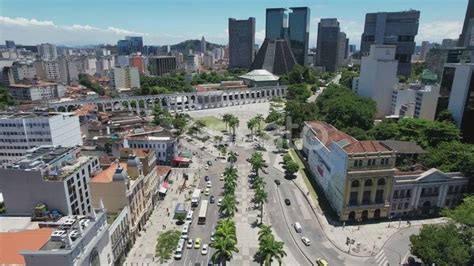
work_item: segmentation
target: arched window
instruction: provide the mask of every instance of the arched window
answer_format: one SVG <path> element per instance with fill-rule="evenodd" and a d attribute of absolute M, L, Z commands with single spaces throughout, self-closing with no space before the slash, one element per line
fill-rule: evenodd
<path fill-rule="evenodd" d="M 354 180 L 353 182 L 352 180 L 351 187 L 359 187 L 359 181 L 358 180 Z"/>
<path fill-rule="evenodd" d="M 385 179 L 383 178 L 379 179 L 377 182 L 377 186 L 381 186 L 385 185 Z"/>
<path fill-rule="evenodd" d="M 367 179 L 364 184 L 365 187 L 368 187 L 372 186 L 372 180 L 371 179 Z"/>

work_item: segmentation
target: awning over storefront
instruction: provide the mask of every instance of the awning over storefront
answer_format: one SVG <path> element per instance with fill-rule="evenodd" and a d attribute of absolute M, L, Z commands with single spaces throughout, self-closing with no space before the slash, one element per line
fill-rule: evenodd
<path fill-rule="evenodd" d="M 187 158 L 179 156 L 178 156 L 173 159 L 173 163 L 177 164 L 186 163 L 190 163 L 191 160 Z"/>
<path fill-rule="evenodd" d="M 166 194 L 167 190 L 167 188 L 166 188 L 162 186 L 161 186 L 158 192 L 162 194 Z"/>
<path fill-rule="evenodd" d="M 193 157 L 191 156 L 193 156 L 191 151 L 189 150 L 183 150 L 182 152 L 181 150 L 180 156 L 183 157 L 184 157 L 189 159 Z"/>

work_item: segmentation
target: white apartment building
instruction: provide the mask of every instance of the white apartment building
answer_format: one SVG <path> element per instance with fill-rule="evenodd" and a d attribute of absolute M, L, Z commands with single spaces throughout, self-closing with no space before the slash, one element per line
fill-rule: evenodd
<path fill-rule="evenodd" d="M 79 266 L 94 265 L 113 265 L 113 256 L 107 222 L 107 215 L 103 209 L 92 210 L 87 216 L 69 216 L 61 218 L 59 221 L 47 226 L 55 228 L 49 239 L 37 250 L 23 250 L 19 253 L 24 256 L 25 264 L 30 266 L 57 265 L 75 265 Z"/>
<path fill-rule="evenodd" d="M 21 101 L 44 101 L 64 97 L 65 93 L 65 86 L 54 82 L 36 81 L 32 83 L 18 84 L 11 84 L 8 88 L 10 93 L 16 100 Z"/>
<path fill-rule="evenodd" d="M 120 55 L 116 56 L 115 62 L 116 66 L 121 66 L 121 67 L 125 66 L 129 66 L 130 65 L 130 61 L 129 56 L 125 55 Z"/>
<path fill-rule="evenodd" d="M 143 133 L 132 134 L 125 137 L 123 146 L 126 148 L 153 149 L 155 152 L 157 163 L 163 165 L 167 165 L 171 164 L 172 160 L 177 156 L 177 144 L 176 139 L 172 134 L 167 131 L 161 129 L 159 130 L 148 131 Z"/>
<path fill-rule="evenodd" d="M 382 118 L 391 115 L 392 92 L 395 86 L 398 82 L 397 71 L 398 62 L 395 58 L 396 45 L 371 45 L 370 50 L 370 55 L 362 57 L 360 76 L 357 81 L 353 81 L 353 91 L 361 96 L 370 98 L 376 102 L 377 106 L 377 111 L 376 118 Z"/>
<path fill-rule="evenodd" d="M 137 68 L 128 66 L 123 66 L 125 67 L 114 67 L 113 71 L 111 74 L 110 81 L 113 86 L 115 90 L 120 90 L 136 88 L 140 89 L 140 85 L 139 72 Z"/>
<path fill-rule="evenodd" d="M 58 56 L 56 45 L 54 44 L 44 43 L 46 44 L 41 44 L 37 45 L 37 47 L 38 53 L 43 60 L 55 60 Z"/>
<path fill-rule="evenodd" d="M 7 209 L 5 215 L 16 216 L 32 216 L 35 206 L 40 203 L 45 204 L 49 210 L 57 210 L 64 215 L 84 215 L 92 212 L 89 184 L 90 177 L 100 170 L 100 165 L 97 157 L 81 156 L 79 147 L 42 146 L 31 150 L 21 159 L 9 164 L 4 165 L 4 169 L 0 169 L 0 191 L 3 195 L 5 205 Z"/>
<path fill-rule="evenodd" d="M 43 65 L 45 73 L 45 79 L 49 80 L 60 81 L 61 79 L 59 66 L 57 61 L 55 60 L 53 61 L 43 61 Z"/>
<path fill-rule="evenodd" d="M 435 118 L 437 103 L 439 95 L 439 85 L 435 84 L 431 85 L 415 84 L 398 84 L 393 91 L 392 98 L 392 115 L 404 117 L 420 118 L 433 121 Z"/>
<path fill-rule="evenodd" d="M 14 62 L 12 66 L 13 76 L 15 83 L 26 80 L 32 81 L 37 75 L 36 70 L 32 63 L 30 62 Z"/>
<path fill-rule="evenodd" d="M 84 73 L 89 75 L 92 76 L 97 72 L 96 58 L 85 57 L 82 61 L 83 61 L 83 63 Z"/>
<path fill-rule="evenodd" d="M 30 149 L 44 145 L 50 145 L 68 147 L 73 147 L 77 145 L 82 145 L 82 141 L 80 127 L 79 118 L 71 113 L 33 113 L 8 112 L 4 113 L 0 113 L 0 163 L 10 162 L 18 159 L 25 155 Z"/>

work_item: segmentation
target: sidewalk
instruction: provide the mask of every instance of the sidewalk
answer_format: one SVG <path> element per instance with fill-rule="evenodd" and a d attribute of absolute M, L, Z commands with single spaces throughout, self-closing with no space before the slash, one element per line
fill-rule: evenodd
<path fill-rule="evenodd" d="M 176 203 L 181 202 L 185 202 L 185 196 L 190 188 L 190 186 L 181 193 L 178 192 L 178 187 L 182 185 L 182 178 L 177 183 L 176 176 L 181 173 L 182 169 L 173 168 L 170 180 L 173 180 L 173 184 L 171 184 L 167 194 L 163 201 L 160 201 L 155 207 L 153 212 L 140 236 L 136 241 L 129 253 L 125 261 L 124 265 L 160 265 L 159 261 L 159 258 L 155 257 L 155 248 L 157 243 L 157 239 L 160 234 L 165 231 L 174 229 L 178 229 L 178 227 L 173 219 L 173 213 Z M 173 262 L 173 257 L 168 262 L 161 265 L 167 265 Z M 170 215 L 166 213 L 168 208 Z"/>
<path fill-rule="evenodd" d="M 391 236 L 403 229 L 410 227 L 405 221 L 401 221 L 396 220 L 388 222 L 383 222 L 370 224 L 339 226 L 334 226 L 330 224 L 320 208 L 317 199 L 312 197 L 300 173 L 296 172 L 296 179 L 292 180 L 299 189 L 308 202 L 317 218 L 322 230 L 329 241 L 339 250 L 348 254 L 361 257 L 368 257 L 375 256 L 384 246 Z M 428 219 L 411 221 L 411 227 L 418 226 L 425 224 L 435 224 L 444 222 L 444 218 Z M 282 160 L 282 156 L 277 156 L 273 166 L 278 170 L 284 172 L 281 164 Z M 346 242 L 346 238 L 354 239 L 355 243 L 351 247 L 350 252 Z"/>

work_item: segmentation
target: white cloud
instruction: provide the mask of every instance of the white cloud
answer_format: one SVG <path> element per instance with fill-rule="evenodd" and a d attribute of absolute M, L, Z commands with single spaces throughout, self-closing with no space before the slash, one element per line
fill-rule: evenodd
<path fill-rule="evenodd" d="M 420 23 L 418 34 L 416 38 L 417 43 L 421 44 L 422 41 L 439 42 L 446 38 L 457 39 L 462 31 L 463 21 L 431 21 L 424 23 Z"/>
<path fill-rule="evenodd" d="M 136 35 L 145 36 L 149 36 L 149 34 L 148 33 L 144 33 L 131 31 L 124 29 L 113 27 L 108 27 L 106 30 L 114 33 L 120 35 Z"/>
<path fill-rule="evenodd" d="M 34 19 L 29 19 L 20 17 L 14 18 L 0 16 L 0 23 L 3 25 L 8 25 L 27 26 L 49 26 L 56 27 L 54 23 L 51 21 L 41 21 Z"/>
<path fill-rule="evenodd" d="M 145 36 L 149 37 L 147 43 L 159 41 L 158 36 L 152 36 L 147 33 L 134 31 L 112 26 L 105 28 L 96 27 L 88 24 L 84 25 L 77 24 L 69 25 L 57 25 L 51 21 L 41 21 L 36 19 L 32 19 L 17 17 L 16 18 L 10 17 L 0 16 L 0 40 L 7 39 L 11 39 L 24 44 L 34 44 L 42 42 L 51 42 L 61 44 L 86 44 L 109 43 L 116 43 L 118 39 L 124 38 L 126 35 Z"/>

